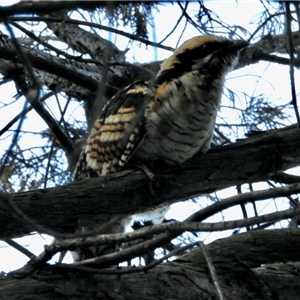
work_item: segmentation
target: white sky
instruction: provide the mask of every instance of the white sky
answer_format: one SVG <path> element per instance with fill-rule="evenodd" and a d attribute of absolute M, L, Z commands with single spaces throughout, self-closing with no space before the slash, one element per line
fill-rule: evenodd
<path fill-rule="evenodd" d="M 278 105 L 287 103 L 291 100 L 289 80 L 289 71 L 287 67 L 274 64 L 271 66 L 267 63 L 262 62 L 258 64 L 247 67 L 229 74 L 226 86 L 237 92 L 256 95 L 263 94 L 274 101 L 274 105 Z M 252 32 L 257 26 L 256 22 L 251 23 L 259 13 L 263 11 L 263 7 L 259 1 L 239 1 L 238 5 L 233 1 L 212 1 L 206 2 L 206 6 L 216 12 L 225 22 L 238 25 Z M 133 49 L 126 38 L 104 33 L 104 37 L 108 37 L 115 42 L 121 50 L 128 48 L 132 49 L 126 55 L 128 61 L 135 61 L 140 63 L 152 61 L 156 57 L 159 61 L 169 56 L 170 52 L 148 46 L 141 45 Z M 177 20 L 180 12 L 176 5 L 166 5 L 161 7 L 158 18 L 155 18 L 155 27 L 157 42 L 161 40 L 170 32 L 174 25 L 174 20 Z M 24 265 L 29 259 L 3 242 L 0 242 L 0 271 L 8 272 Z M 183 220 L 193 212 L 199 209 L 199 204 L 188 202 L 175 204 L 165 218 Z M 38 255 L 43 249 L 43 245 L 51 241 L 51 237 L 35 235 L 34 236 L 22 238 L 20 243 L 27 246 L 29 250 Z M 23 103 L 16 101 L 16 103 L 5 108 L 1 108 L 0 129 L 16 115 L 21 111 Z M 38 128 L 46 127 L 44 123 L 34 111 L 27 115 L 30 122 L 26 122 L 26 130 L 34 131 Z M 222 216 L 219 214 L 206 221 L 219 221 L 220 217 L 227 220 L 243 217 L 239 208 L 234 208 L 224 212 Z M 5 91 L 2 86 L 0 94 L 0 101 L 10 103 L 15 91 L 13 84 L 5 85 Z M 183 22 L 164 44 L 169 46 L 176 47 L 177 40 L 183 30 L 184 22 Z M 217 238 L 229 235 L 232 231 L 212 234 L 201 234 L 200 238 L 207 243 Z M 230 122 L 236 122 L 237 117 L 231 109 L 226 109 L 220 113 Z M 191 37 L 199 34 L 193 27 L 189 26 L 181 39 L 180 43 Z M 258 204 L 259 210 L 268 208 L 274 211 L 274 200 L 269 201 L 264 201 Z M 225 198 L 233 194 L 237 194 L 235 188 L 231 188 L 218 193 L 219 198 Z M 39 139 L 33 136 L 30 140 L 24 140 L 21 146 L 30 148 L 33 142 L 37 144 L 42 143 Z M 0 139 L 0 156 L 9 145 L 11 141 L 11 137 L 4 141 Z M 288 202 L 284 199 L 278 199 L 276 202 L 279 207 L 284 208 L 288 208 Z M 78 114 L 77 118 L 82 118 L 82 110 L 74 111 L 75 107 L 71 109 L 73 114 Z M 255 189 L 268 188 L 264 185 L 256 184 Z M 0 5 L 10 4 L 12 2 L 6 1 L 1 1 Z M 296 83 L 299 79 L 299 72 L 296 75 Z M 191 3 L 190 7 L 197 7 L 196 4 Z M 223 104 L 229 101 L 225 98 Z M 263 80 L 256 76 L 263 76 Z M 297 168 L 294 173 L 299 174 Z M 118 29 L 126 31 L 123 27 Z M 292 124 L 296 120 L 291 120 Z M 232 105 L 228 102 L 228 106 Z M 240 32 L 242 38 L 242 32 Z"/>

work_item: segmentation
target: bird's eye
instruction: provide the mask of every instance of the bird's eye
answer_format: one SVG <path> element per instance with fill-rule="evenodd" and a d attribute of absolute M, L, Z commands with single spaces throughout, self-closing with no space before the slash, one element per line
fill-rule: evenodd
<path fill-rule="evenodd" d="M 203 57 L 207 55 L 211 52 L 211 47 L 212 49 L 211 45 L 205 44 L 201 46 L 201 52 L 203 56 Z"/>
<path fill-rule="evenodd" d="M 217 50 L 218 48 L 218 44 L 214 43 L 210 43 L 212 42 L 204 44 L 200 48 L 200 50 L 203 56 L 205 56 Z"/>
<path fill-rule="evenodd" d="M 203 51 L 207 50 L 208 46 L 207 48 L 207 44 L 205 44 L 201 46 L 201 51 Z"/>

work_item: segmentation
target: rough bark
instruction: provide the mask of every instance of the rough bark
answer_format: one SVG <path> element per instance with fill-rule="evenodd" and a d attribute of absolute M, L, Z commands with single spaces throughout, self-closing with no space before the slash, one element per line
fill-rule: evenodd
<path fill-rule="evenodd" d="M 207 265 L 206 259 L 201 249 L 197 248 L 191 252 L 180 257 L 176 261 L 163 264 L 145 273 L 134 273 L 121 275 L 101 274 L 81 272 L 67 269 L 67 265 L 45 267 L 28 276 L 19 276 L 16 272 L 0 279 L 0 291 L 2 299 L 135 299 L 218 299 L 218 295 Z M 298 250 L 300 246 L 300 231 L 296 229 L 279 229 L 281 230 L 253 231 L 218 240 L 206 246 L 206 250 L 211 258 L 217 275 L 217 280 L 224 299 L 238 300 L 243 299 L 297 299 L 300 292 L 299 269 L 300 254 Z M 113 268 L 105 271 L 117 271 Z"/>
<path fill-rule="evenodd" d="M 75 183 L 59 187 L 14 194 L 14 203 L 28 216 L 40 224 L 58 231 L 71 231 L 79 225 L 101 224 L 106 221 L 113 215 L 122 213 L 131 214 L 141 210 L 156 206 L 162 203 L 172 203 L 188 199 L 220 189 L 239 184 L 263 181 L 282 171 L 300 164 L 300 133 L 298 127 L 294 125 L 283 129 L 269 131 L 247 139 L 238 141 L 230 146 L 216 147 L 203 156 L 197 156 L 186 163 L 180 169 L 170 170 L 162 170 L 157 173 L 157 181 L 152 181 L 141 171 L 119 173 L 111 176 Z M 12 217 L 12 213 L 3 200 L 0 204 L 0 237 L 4 239 L 28 234 L 35 229 Z"/>

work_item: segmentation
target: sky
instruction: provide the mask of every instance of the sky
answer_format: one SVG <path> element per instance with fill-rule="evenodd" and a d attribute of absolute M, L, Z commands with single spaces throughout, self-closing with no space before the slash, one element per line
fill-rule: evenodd
<path fill-rule="evenodd" d="M 271 67 L 269 63 L 260 63 L 230 73 L 227 79 L 226 86 L 237 92 L 258 95 L 262 94 L 271 99 L 275 105 L 287 104 L 291 99 L 288 68 L 273 64 Z M 245 1 L 234 1 L 212 1 L 206 2 L 206 6 L 216 12 L 225 22 L 238 25 L 252 32 L 257 26 L 257 19 L 263 8 L 259 1 Z M 121 49 L 131 48 L 126 55 L 127 61 L 141 63 L 168 58 L 171 53 L 165 50 L 157 49 L 150 46 L 138 45 L 132 46 L 125 37 L 116 37 L 112 34 L 104 33 L 104 36 L 114 42 Z M 153 14 L 155 21 L 155 33 L 151 34 L 150 39 L 159 42 L 172 28 L 175 23 L 166 21 L 172 18 L 178 19 L 179 9 L 175 6 L 167 5 L 161 8 L 157 19 L 155 10 Z M 5 242 L 0 242 L 0 271 L 8 272 L 24 265 L 28 259 L 17 251 L 10 247 Z M 174 218 L 180 221 L 186 218 L 194 211 L 199 210 L 199 205 L 190 201 L 173 205 L 166 218 Z M 51 242 L 52 238 L 45 235 L 35 235 L 15 240 L 28 247 L 33 253 L 38 254 L 43 250 L 43 245 Z M 1 110 L 0 129 L 14 116 L 21 111 L 20 101 L 16 101 L 15 104 Z M 234 208 L 214 216 L 207 220 L 213 222 L 222 219 L 230 220 L 236 218 L 243 218 L 239 208 Z M 28 131 L 46 127 L 44 123 L 34 111 L 28 115 L 26 126 Z M 171 36 L 163 43 L 168 46 L 175 47 L 184 28 L 184 21 Z M 1 88 L 1 102 L 10 103 L 15 91 L 13 84 L 5 85 L 5 91 Z M 230 235 L 232 231 L 211 234 L 201 234 L 200 239 L 207 243 L 219 238 Z M 229 107 L 221 111 L 220 116 L 229 122 L 235 122 L 238 118 Z M 182 37 L 180 43 L 200 33 L 190 26 Z M 218 192 L 218 197 L 222 199 L 236 193 L 235 187 Z M 259 210 L 274 209 L 274 201 L 265 201 L 258 204 Z M 22 141 L 22 147 L 31 147 L 33 143 L 42 143 L 38 138 L 32 137 L 32 139 Z M 82 110 L 75 106 L 70 108 L 69 114 L 82 119 Z M 11 139 L 4 140 L 0 139 L 0 155 L 10 144 Z M 288 204 L 285 199 L 280 199 L 275 202 L 283 208 L 287 208 Z M 256 184 L 255 189 L 267 188 L 263 185 Z M 229 100 L 225 98 L 223 104 L 230 106 Z M 0 5 L 11 4 L 2 0 Z M 294 170 L 290 173 L 298 174 L 299 170 Z M 296 81 L 300 79 L 297 72 Z M 125 31 L 127 28 L 117 28 Z M 71 261 L 70 256 L 66 262 Z M 296 122 L 292 118 L 291 123 Z M 243 39 L 242 30 L 240 33 Z M 282 227 L 287 223 L 283 222 Z"/>

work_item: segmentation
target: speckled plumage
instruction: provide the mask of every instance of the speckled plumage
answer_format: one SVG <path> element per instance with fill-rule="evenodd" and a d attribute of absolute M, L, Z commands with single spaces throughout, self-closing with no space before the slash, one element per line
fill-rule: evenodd
<path fill-rule="evenodd" d="M 78 181 L 87 178 L 96 177 L 119 171 L 126 167 L 129 162 L 139 161 L 151 167 L 154 163 L 166 165 L 182 164 L 198 152 L 205 153 L 209 149 L 222 94 L 225 77 L 226 73 L 237 63 L 238 51 L 247 46 L 247 41 L 231 41 L 225 38 L 212 35 L 205 35 L 192 38 L 184 43 L 167 59 L 162 63 L 161 68 L 153 83 L 137 81 L 121 90 L 108 102 L 95 123 L 75 169 L 74 180 Z M 164 214 L 165 209 L 160 209 L 161 213 Z"/>
<path fill-rule="evenodd" d="M 145 122 L 144 111 L 146 106 L 154 97 L 154 93 L 151 85 L 147 82 L 138 81 L 123 89 L 112 98 L 102 111 L 100 117 L 96 120 L 89 136 L 85 147 L 81 154 L 74 173 L 74 180 L 77 181 L 87 178 L 97 177 L 103 175 L 116 172 L 122 169 L 126 164 L 144 137 L 145 133 Z"/>
<path fill-rule="evenodd" d="M 87 144 L 81 155 L 75 171 L 75 181 L 121 171 L 130 160 L 139 160 L 151 166 L 156 161 L 166 165 L 181 164 L 198 152 L 205 153 L 209 148 L 222 93 L 225 74 L 236 64 L 238 51 L 248 44 L 243 41 L 231 41 L 225 38 L 211 35 L 194 37 L 187 41 L 180 47 L 174 51 L 173 55 L 164 61 L 153 83 L 137 81 L 123 89 L 110 100 L 95 123 L 88 139 Z"/>

